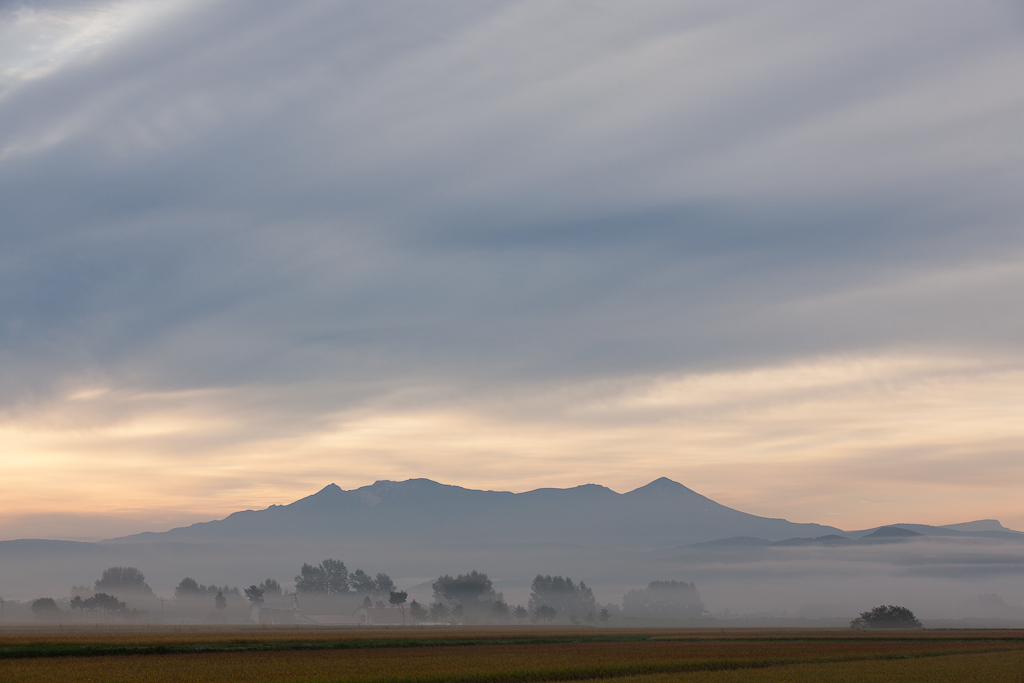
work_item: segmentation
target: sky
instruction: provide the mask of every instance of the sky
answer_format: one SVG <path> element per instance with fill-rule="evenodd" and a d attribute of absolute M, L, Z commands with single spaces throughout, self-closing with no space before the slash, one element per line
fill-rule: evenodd
<path fill-rule="evenodd" d="M 303 2 L 0 0 L 0 538 L 99 538 L 171 527 L 295 500 L 334 482 L 345 488 L 421 476 L 466 487 L 516 491 L 597 483 L 624 493 L 663 475 L 744 512 L 855 529 L 900 522 L 943 524 L 991 518 L 1024 530 L 1024 222 L 1024 8 L 1012 0 L 819 2 L 474 0 Z"/>

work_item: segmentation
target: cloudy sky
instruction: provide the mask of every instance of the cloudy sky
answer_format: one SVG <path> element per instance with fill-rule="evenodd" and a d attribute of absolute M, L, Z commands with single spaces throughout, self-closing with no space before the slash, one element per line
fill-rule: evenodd
<path fill-rule="evenodd" d="M 0 537 L 96 538 L 181 524 L 300 498 L 332 482 L 349 489 L 381 479 L 428 478 L 469 487 L 514 490 L 599 483 L 623 492 L 665 475 L 725 504 L 756 514 L 856 528 L 899 522 L 944 524 L 989 517 L 1024 529 L 1024 98 L 1024 9 L 1014 1 L 886 0 L 843 3 L 744 0 L 267 2 L 260 0 L 0 1 Z"/>

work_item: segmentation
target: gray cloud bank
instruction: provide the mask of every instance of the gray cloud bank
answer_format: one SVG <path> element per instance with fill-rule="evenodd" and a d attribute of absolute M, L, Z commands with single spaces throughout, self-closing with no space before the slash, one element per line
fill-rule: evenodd
<path fill-rule="evenodd" d="M 0 85 L 0 400 L 19 407 L 81 382 L 153 390 L 241 387 L 308 418 L 404 386 L 460 393 L 517 383 L 729 367 L 815 355 L 926 348 L 1017 357 L 1024 335 L 1017 298 L 1024 287 L 1022 213 L 1024 18 L 1013 2 L 816 3 L 314 2 L 300 4 L 197 2 L 79 53 L 40 75 L 7 68 Z M 17 22 L 19 8 L 62 5 L 7 5 L 0 21 Z"/>

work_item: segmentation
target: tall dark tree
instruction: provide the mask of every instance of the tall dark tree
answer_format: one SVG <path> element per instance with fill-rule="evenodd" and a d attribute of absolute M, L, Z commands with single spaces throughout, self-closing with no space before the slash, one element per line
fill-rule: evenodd
<path fill-rule="evenodd" d="M 521 605 L 517 605 L 515 609 L 512 612 L 513 616 L 517 619 L 520 625 L 522 625 L 523 620 L 527 617 L 529 613 L 527 609 Z"/>
<path fill-rule="evenodd" d="M 98 591 L 108 591 L 131 592 L 149 595 L 154 593 L 146 582 L 144 574 L 138 569 L 134 567 L 110 567 L 104 571 L 100 579 L 96 580 L 94 588 Z"/>
<path fill-rule="evenodd" d="M 227 607 L 227 600 L 222 591 L 218 591 L 216 595 L 214 600 L 215 608 L 219 611 L 223 612 Z"/>
<path fill-rule="evenodd" d="M 352 591 L 363 594 L 369 595 L 376 592 L 376 583 L 373 577 L 365 572 L 361 569 L 358 569 L 349 576 L 349 584 Z"/>
<path fill-rule="evenodd" d="M 326 592 L 330 594 L 338 594 L 348 592 L 348 572 L 343 561 L 328 558 L 321 563 L 324 572 L 327 591 Z"/>
<path fill-rule="evenodd" d="M 596 602 L 591 589 L 583 582 L 575 583 L 568 577 L 545 575 L 538 574 L 532 583 L 529 603 L 529 607 L 535 611 L 541 605 L 549 606 L 567 617 L 583 615 L 592 610 L 596 609 Z"/>
<path fill-rule="evenodd" d="M 410 615 L 414 623 L 419 623 L 425 621 L 429 618 L 429 612 L 419 603 L 415 600 L 410 602 L 409 610 L 410 608 Z"/>
<path fill-rule="evenodd" d="M 314 593 L 337 594 L 348 592 L 348 573 L 343 561 L 328 558 L 316 566 L 305 563 L 301 566 L 300 574 L 295 577 L 297 591 L 303 593 Z"/>
<path fill-rule="evenodd" d="M 326 593 L 326 583 L 324 573 L 322 567 L 304 562 L 300 570 L 300 574 L 295 577 L 296 591 L 300 593 Z"/>
<path fill-rule="evenodd" d="M 377 573 L 374 581 L 376 594 L 385 595 L 390 595 L 391 591 L 395 590 L 395 586 L 390 576 L 385 573 Z"/>
<path fill-rule="evenodd" d="M 483 601 L 490 602 L 497 598 L 487 574 L 475 570 L 465 574 L 461 574 L 454 578 L 449 575 L 440 576 L 432 586 L 435 600 L 441 601 L 466 607 L 474 606 Z"/>
<path fill-rule="evenodd" d="M 249 600 L 252 605 L 264 605 L 264 589 L 257 585 L 252 585 L 244 590 L 244 594 Z"/>
<path fill-rule="evenodd" d="M 405 613 L 404 604 L 406 601 L 408 595 L 406 591 L 399 591 L 391 590 L 389 596 L 389 603 L 398 606 L 401 612 L 403 620 L 403 626 L 405 623 Z"/>
<path fill-rule="evenodd" d="M 186 576 L 179 583 L 175 588 L 173 596 L 177 599 L 183 599 L 195 597 L 206 593 L 206 587 L 199 584 L 193 578 Z"/>
<path fill-rule="evenodd" d="M 264 592 L 265 597 L 269 598 L 272 597 L 277 597 L 282 595 L 282 589 L 280 584 L 275 580 L 267 577 L 260 585 Z"/>

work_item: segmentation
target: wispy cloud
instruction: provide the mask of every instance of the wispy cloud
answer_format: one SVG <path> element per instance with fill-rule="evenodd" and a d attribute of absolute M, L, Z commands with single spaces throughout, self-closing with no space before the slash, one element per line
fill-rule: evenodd
<path fill-rule="evenodd" d="M 952 481 L 969 460 L 994 481 L 1012 479 L 1016 393 L 1024 332 L 1015 298 L 1021 289 L 1024 162 L 1021 14 L 1011 5 L 915 1 L 827 7 L 811 2 L 588 3 L 372 2 L 237 5 L 212 1 L 186 3 L 8 3 L 0 12 L 0 395 L 5 443 L 17 451 L 10 501 L 43 509 L 53 501 L 128 499 L 193 506 L 200 490 L 212 509 L 285 500 L 327 481 L 422 475 L 501 488 L 578 483 L 581 477 L 621 487 L 664 473 L 759 513 L 868 519 L 850 500 L 888 497 L 893 479 L 874 465 L 889 459 L 919 473 L 920 497 L 961 490 L 964 510 L 1016 510 Z M 823 493 L 826 477 L 858 482 L 859 495 L 838 485 Z M 43 462 L 61 483 L 46 495 Z"/>

